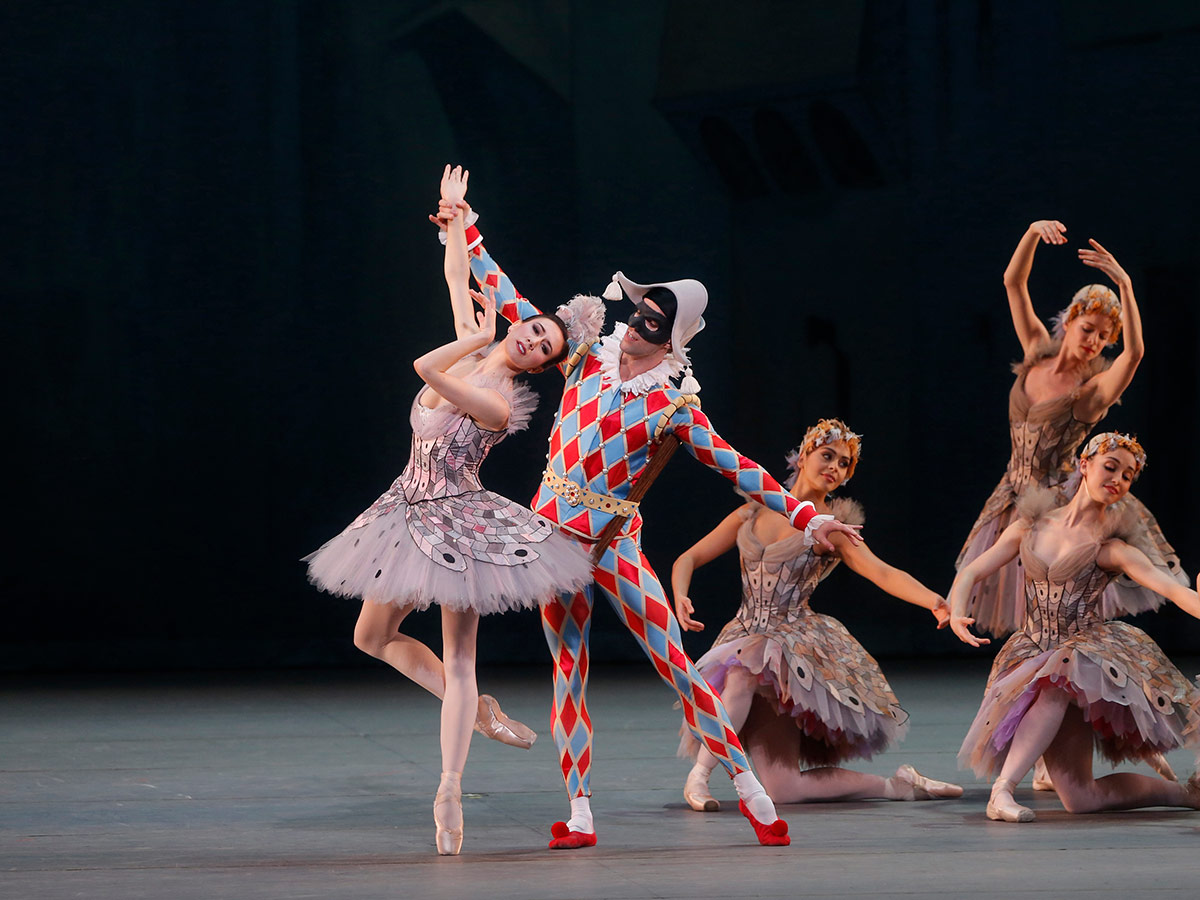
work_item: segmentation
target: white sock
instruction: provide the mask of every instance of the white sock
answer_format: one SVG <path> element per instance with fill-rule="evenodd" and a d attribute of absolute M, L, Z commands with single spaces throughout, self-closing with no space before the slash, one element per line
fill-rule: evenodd
<path fill-rule="evenodd" d="M 592 813 L 590 809 L 590 798 L 586 796 L 581 796 L 570 801 L 572 813 L 566 824 L 570 830 L 591 834 L 595 833 Z"/>
<path fill-rule="evenodd" d="M 756 820 L 765 825 L 774 822 L 778 817 L 773 802 L 755 776 L 751 771 L 745 771 L 733 777 L 733 782 L 739 796 Z"/>

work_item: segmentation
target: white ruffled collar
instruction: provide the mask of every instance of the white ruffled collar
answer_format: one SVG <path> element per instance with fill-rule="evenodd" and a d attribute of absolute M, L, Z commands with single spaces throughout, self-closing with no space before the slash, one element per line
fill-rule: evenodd
<path fill-rule="evenodd" d="M 661 386 L 670 386 L 670 379 L 680 377 L 685 367 L 681 361 L 669 353 L 658 365 L 627 380 L 621 380 L 619 371 L 621 351 L 620 344 L 628 327 L 626 323 L 619 323 L 614 326 L 614 331 L 600 340 L 597 355 L 601 365 L 602 374 L 607 378 L 618 383 L 624 393 L 643 394 Z"/>

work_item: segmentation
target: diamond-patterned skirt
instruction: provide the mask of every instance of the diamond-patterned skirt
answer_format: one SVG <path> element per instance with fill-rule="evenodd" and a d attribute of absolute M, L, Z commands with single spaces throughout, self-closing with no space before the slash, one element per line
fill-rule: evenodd
<path fill-rule="evenodd" d="M 401 502 L 362 525 L 353 524 L 308 557 L 310 582 L 329 593 L 424 609 L 433 604 L 485 614 L 542 605 L 559 592 L 576 590 L 591 581 L 591 563 L 583 547 L 555 530 L 549 522 L 525 507 L 491 491 L 483 490 L 408 504 Z"/>
<path fill-rule="evenodd" d="M 772 624 L 765 632 L 752 632 L 737 618 L 726 625 L 711 649 L 695 663 L 710 685 L 721 693 L 730 669 L 739 665 L 759 677 L 758 693 L 777 717 L 788 717 L 800 732 L 799 764 L 804 767 L 833 765 L 849 759 L 869 758 L 901 740 L 907 731 L 907 717 L 876 661 L 838 620 L 805 607 L 792 621 Z M 697 745 L 684 733 L 680 748 L 681 755 L 695 756 Z M 738 733 L 748 748 L 756 742 L 744 731 Z M 752 716 L 746 725 L 751 728 L 762 717 Z"/>

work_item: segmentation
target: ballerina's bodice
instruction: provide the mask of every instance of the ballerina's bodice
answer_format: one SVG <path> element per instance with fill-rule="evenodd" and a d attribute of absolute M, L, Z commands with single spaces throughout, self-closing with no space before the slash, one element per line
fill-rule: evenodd
<path fill-rule="evenodd" d="M 1078 397 L 1078 391 L 1037 403 L 1032 403 L 1025 389 L 1028 367 L 1018 375 L 1010 393 L 1009 404 L 1010 435 L 1012 451 L 1007 471 L 1009 483 L 1017 494 L 1030 485 L 1054 486 L 1066 480 L 1075 471 L 1075 453 L 1095 423 L 1082 422 L 1075 417 L 1074 404 Z"/>
<path fill-rule="evenodd" d="M 413 432 L 409 462 L 397 481 L 407 503 L 428 499 L 444 497 L 482 489 L 479 473 L 481 465 L 491 449 L 505 437 L 506 431 L 490 431 L 482 428 L 472 419 L 445 403 L 431 410 L 419 403 L 422 391 L 414 402 L 411 418 Z"/>
<path fill-rule="evenodd" d="M 740 528 L 737 536 L 742 582 L 742 598 L 737 617 L 750 633 L 771 632 L 781 624 L 794 622 L 809 612 L 809 601 L 818 584 L 832 572 L 841 561 L 837 554 L 816 554 L 811 547 L 804 548 L 804 534 L 797 532 L 777 541 L 764 545 L 754 533 L 754 522 L 763 509 L 757 506 Z M 830 502 L 830 510 L 841 521 L 853 524 L 862 517 L 861 510 L 852 500 L 839 500 Z"/>
<path fill-rule="evenodd" d="M 1098 540 L 1077 544 L 1051 563 L 1043 559 L 1033 550 L 1036 525 L 1022 541 L 1020 553 L 1025 575 L 1024 580 L 1026 608 L 1024 632 L 1042 650 L 1061 644 L 1065 640 L 1104 621 L 1102 598 L 1105 589 L 1116 575 L 1099 567 L 1097 559 L 1102 541 Z"/>

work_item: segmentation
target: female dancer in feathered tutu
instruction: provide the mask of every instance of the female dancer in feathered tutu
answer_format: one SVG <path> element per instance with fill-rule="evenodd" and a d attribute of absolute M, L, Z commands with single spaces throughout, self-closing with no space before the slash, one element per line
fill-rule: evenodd
<path fill-rule="evenodd" d="M 534 736 L 523 726 L 504 717 L 490 697 L 479 697 L 475 677 L 476 638 L 479 615 L 539 606 L 559 591 L 575 589 L 591 579 L 591 564 L 586 553 L 527 508 L 482 488 L 477 472 L 485 456 L 504 436 L 526 426 L 537 399 L 526 387 L 513 384 L 514 375 L 555 365 L 565 354 L 568 326 L 555 315 L 539 315 L 511 327 L 503 341 L 494 344 L 496 307 L 490 299 L 475 294 L 484 312 L 474 313 L 468 287 L 469 267 L 462 219 L 449 225 L 445 266 L 458 339 L 418 358 L 413 365 L 426 385 L 417 395 L 410 413 L 413 436 L 409 465 L 389 489 L 340 534 L 308 557 L 310 580 L 325 591 L 364 599 L 355 634 L 355 645 L 388 663 L 442 699 L 441 730 L 442 773 L 434 808 L 437 850 L 442 854 L 458 854 L 462 841 L 461 781 L 473 725 L 510 744 L 529 746 Z M 429 648 L 397 631 L 407 614 L 432 604 L 441 605 L 444 664 Z M 447 166 L 442 182 L 442 196 L 455 203 L 465 195 L 468 173 Z"/>
<path fill-rule="evenodd" d="M 987 550 L 1015 517 L 1015 499 L 1030 485 L 1060 489 L 1075 471 L 1074 456 L 1087 435 L 1117 402 L 1133 378 L 1143 354 L 1141 321 L 1130 278 L 1113 256 L 1093 239 L 1090 248 L 1077 251 L 1081 262 L 1104 273 L 1119 287 L 1120 298 L 1104 285 L 1092 284 L 1080 289 L 1055 319 L 1053 339 L 1035 313 L 1026 284 L 1038 244 L 1065 245 L 1065 225 L 1052 219 L 1032 222 L 1019 244 L 1003 276 L 1013 321 L 1024 354 L 1009 399 L 1011 454 L 1006 473 L 987 502 L 965 542 L 955 566 L 960 569 Z M 1001 637 L 1021 627 L 1024 611 L 1021 574 L 1015 561 L 975 585 L 967 610 L 980 630 Z M 1124 502 L 1138 510 L 1138 527 L 1144 529 L 1182 584 L 1188 583 L 1176 556 L 1149 511 L 1130 494 Z M 1109 590 L 1123 596 L 1113 601 L 1131 612 L 1153 607 L 1154 594 L 1117 582 Z M 1123 351 L 1111 361 L 1100 352 L 1123 336 Z M 1062 503 L 1074 492 L 1071 486 L 1059 499 Z"/>
<path fill-rule="evenodd" d="M 811 611 L 808 601 L 816 587 L 841 561 L 892 595 L 932 611 L 941 629 L 949 622 L 946 602 L 910 575 L 881 561 L 865 546 L 834 535 L 835 552 L 805 546 L 784 517 L 756 503 L 747 503 L 676 560 L 672 574 L 676 613 L 683 630 L 702 630 L 688 596 L 693 570 L 736 546 L 741 558 L 743 597 L 737 616 L 724 627 L 712 648 L 695 663 L 709 684 L 719 692 L 732 722 L 768 793 L 779 803 L 871 799 L 911 800 L 961 796 L 962 787 L 929 779 L 904 764 L 889 779 L 838 767 L 843 760 L 870 757 L 902 738 L 908 720 L 877 663 L 837 620 Z M 828 494 L 851 479 L 859 460 L 861 438 L 838 419 L 823 420 L 808 430 L 800 447 L 787 457 L 792 473 L 787 485 L 795 497 L 848 524 L 862 524 L 862 508 L 850 499 L 828 499 Z M 717 759 L 685 729 L 680 750 L 697 760 L 683 788 L 686 802 L 697 811 L 719 809 L 707 785 Z"/>
<path fill-rule="evenodd" d="M 1106 432 L 1093 438 L 1081 454 L 1079 487 L 1064 507 L 1049 490 L 1033 487 L 1024 492 L 1017 505 L 1018 517 L 990 549 L 961 569 L 951 590 L 952 628 L 961 640 L 976 647 L 989 642 L 971 633 L 968 599 L 975 584 L 1019 557 L 1023 565 L 1024 626 L 1008 640 L 995 659 L 982 704 L 960 751 L 959 761 L 980 776 L 998 773 L 987 808 L 988 818 L 1013 822 L 1033 821 L 1033 811 L 1015 802 L 1012 791 L 1039 757 L 1043 758 L 1065 808 L 1074 813 L 1153 806 L 1200 807 L 1200 783 L 1195 775 L 1186 785 L 1160 777 L 1123 772 L 1096 779 L 1092 773 L 1093 746 L 1111 761 L 1151 758 L 1182 745 L 1197 746 L 1200 695 L 1145 633 L 1121 621 L 1107 621 L 1115 611 L 1106 603 L 1105 588 L 1122 574 L 1156 595 L 1164 596 L 1193 616 L 1200 617 L 1200 596 L 1174 579 L 1161 553 L 1139 525 L 1137 509 L 1120 504 L 1146 462 L 1142 447 L 1130 436 Z"/>

